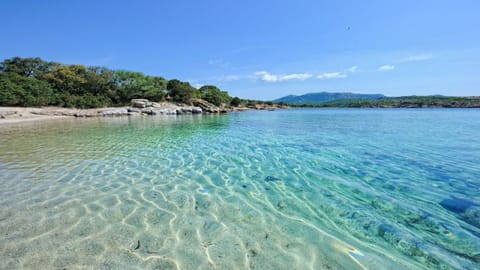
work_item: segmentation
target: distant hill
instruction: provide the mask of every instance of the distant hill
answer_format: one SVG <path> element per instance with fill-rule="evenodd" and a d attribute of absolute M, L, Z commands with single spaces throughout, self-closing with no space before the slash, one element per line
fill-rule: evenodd
<path fill-rule="evenodd" d="M 376 99 L 385 98 L 385 96 L 381 94 L 358 94 L 347 92 L 338 92 L 334 93 L 330 92 L 320 92 L 318 93 L 309 93 L 302 95 L 291 95 L 287 96 L 274 100 L 274 102 L 281 102 L 292 105 L 313 105 L 320 104 L 326 102 L 338 100 L 355 99 Z"/>
<path fill-rule="evenodd" d="M 415 96 L 393 97 L 389 97 L 378 99 L 350 99 L 334 100 L 314 105 L 299 105 L 301 106 L 324 107 L 335 107 L 339 108 L 343 107 L 358 108 L 480 108 L 480 97 L 476 96 L 464 97 L 446 96 L 437 95 L 433 96 Z"/>

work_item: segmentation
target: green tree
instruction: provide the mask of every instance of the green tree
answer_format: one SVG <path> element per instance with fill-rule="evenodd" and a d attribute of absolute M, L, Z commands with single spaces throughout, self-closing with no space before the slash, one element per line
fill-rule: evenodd
<path fill-rule="evenodd" d="M 44 75 L 45 80 L 50 83 L 57 92 L 65 94 L 68 93 L 77 95 L 81 95 L 87 93 L 86 76 L 86 70 L 85 66 L 81 65 L 65 65 L 61 64 L 53 67 L 52 71 Z"/>
<path fill-rule="evenodd" d="M 0 104 L 11 106 L 42 106 L 51 105 L 54 101 L 53 89 L 51 87 L 47 82 L 41 81 L 35 78 L 22 76 L 16 73 L 0 73 Z"/>
<path fill-rule="evenodd" d="M 124 71 L 114 71 L 113 81 L 118 89 L 119 98 L 119 102 L 124 104 L 130 102 L 131 99 L 138 98 L 145 98 L 154 101 L 160 101 L 164 100 L 165 94 L 165 89 L 167 85 L 167 81 L 163 77 L 147 76 L 142 73 L 138 72 Z"/>
<path fill-rule="evenodd" d="M 173 101 L 182 102 L 189 102 L 192 98 L 196 98 L 200 97 L 200 94 L 198 90 L 193 87 L 187 82 L 182 82 L 176 79 L 175 79 L 168 81 L 167 86 L 168 93 L 173 100 Z"/>
<path fill-rule="evenodd" d="M 22 76 L 29 77 L 35 77 L 40 78 L 44 74 L 50 71 L 55 64 L 51 62 L 44 61 L 39 58 L 28 58 L 12 57 L 14 58 L 4 60 L 0 65 L 0 72 L 15 73 Z"/>
<path fill-rule="evenodd" d="M 96 95 L 104 95 L 114 100 L 118 98 L 115 92 L 117 91 L 116 86 L 113 80 L 113 76 L 114 72 L 104 67 L 87 67 L 85 74 L 85 80 L 84 87 L 87 92 Z"/>
<path fill-rule="evenodd" d="M 211 85 L 202 87 L 199 91 L 187 82 L 183 82 L 175 79 L 169 81 L 159 76 L 148 76 L 142 73 L 122 70 L 116 71 L 103 67 L 87 67 L 83 65 L 69 65 L 60 63 L 44 61 L 39 58 L 28 58 L 14 57 L 0 62 L 0 105 L 36 106 L 51 105 L 85 108 L 128 104 L 132 98 L 144 98 L 154 101 L 161 101 L 165 99 L 166 89 L 173 101 L 188 102 L 193 98 L 203 98 L 216 105 L 229 104 L 232 100 L 228 93 Z"/>
<path fill-rule="evenodd" d="M 241 99 L 237 97 L 233 97 L 230 103 L 231 106 L 238 107 L 241 103 Z"/>
<path fill-rule="evenodd" d="M 25 95 L 25 91 L 24 90 L 21 86 L 14 82 L 9 77 L 7 73 L 0 73 L 0 105 L 9 106 L 13 106 L 20 105 L 22 99 Z"/>
<path fill-rule="evenodd" d="M 146 84 L 142 86 L 143 97 L 156 102 L 163 101 L 165 98 L 165 90 L 167 83 L 165 79 L 161 77 L 147 76 L 146 79 Z"/>
<path fill-rule="evenodd" d="M 205 85 L 200 88 L 199 91 L 201 95 L 201 98 L 215 105 L 219 106 L 222 104 L 230 104 L 231 98 L 226 91 L 222 91 L 215 86 L 211 85 Z"/>

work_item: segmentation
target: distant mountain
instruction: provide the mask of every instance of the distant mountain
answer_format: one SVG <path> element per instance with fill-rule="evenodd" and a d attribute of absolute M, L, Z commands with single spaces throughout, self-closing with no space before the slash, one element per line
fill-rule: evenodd
<path fill-rule="evenodd" d="M 318 93 L 309 93 L 302 95 L 290 95 L 274 100 L 274 102 L 283 102 L 287 104 L 296 105 L 300 105 L 304 104 L 308 105 L 319 104 L 325 102 L 337 100 L 352 99 L 376 99 L 385 98 L 385 96 L 381 94 L 358 94 L 347 92 L 334 92 L 336 93 L 328 92 L 320 92 Z"/>

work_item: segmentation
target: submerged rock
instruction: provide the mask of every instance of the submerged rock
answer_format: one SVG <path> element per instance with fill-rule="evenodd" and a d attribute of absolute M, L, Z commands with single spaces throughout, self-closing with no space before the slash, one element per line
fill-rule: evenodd
<path fill-rule="evenodd" d="M 451 196 L 453 197 L 449 199 L 445 199 L 440 202 L 440 205 L 446 209 L 456 214 L 459 219 L 475 227 L 480 228 L 480 205 L 474 202 L 467 200 L 458 198 Z M 477 235 L 477 232 L 470 231 L 472 234 Z"/>
<path fill-rule="evenodd" d="M 478 207 L 473 207 L 471 208 L 470 208 L 461 215 L 462 219 L 466 222 L 478 228 L 480 228 L 480 208 Z M 477 237 L 480 237 L 478 233 L 472 232 L 473 233 L 477 235 Z"/>
<path fill-rule="evenodd" d="M 449 199 L 445 199 L 440 202 L 440 205 L 444 208 L 452 212 L 459 214 L 463 213 L 469 209 L 470 208 L 476 206 L 478 206 L 478 204 L 468 200 L 457 198 L 453 196 Z"/>
<path fill-rule="evenodd" d="M 423 246 L 420 240 L 416 239 L 397 228 L 389 224 L 384 223 L 380 223 L 376 229 L 376 234 L 387 242 L 394 246 L 398 249 L 403 253 L 409 256 L 425 256 L 426 254 Z M 425 258 L 432 264 L 435 258 Z"/>
<path fill-rule="evenodd" d="M 263 180 L 267 182 L 280 181 L 281 179 L 277 177 L 273 176 L 268 176 Z"/>
<path fill-rule="evenodd" d="M 386 234 L 389 234 L 395 236 L 397 232 L 395 228 L 393 226 L 386 224 L 383 223 L 379 225 L 377 229 L 377 235 L 378 235 L 383 238 L 387 237 L 386 236 Z"/>

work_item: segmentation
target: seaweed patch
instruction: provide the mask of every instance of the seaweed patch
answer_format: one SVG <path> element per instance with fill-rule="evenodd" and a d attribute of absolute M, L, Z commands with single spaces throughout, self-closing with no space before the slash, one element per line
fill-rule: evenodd
<path fill-rule="evenodd" d="M 264 180 L 265 182 L 269 182 L 280 181 L 281 179 L 277 177 L 273 176 L 267 176 Z"/>

